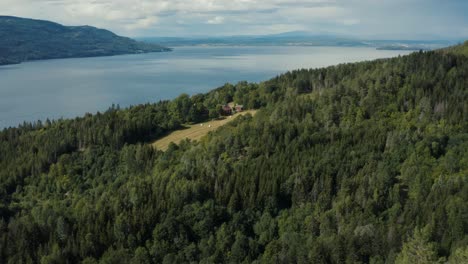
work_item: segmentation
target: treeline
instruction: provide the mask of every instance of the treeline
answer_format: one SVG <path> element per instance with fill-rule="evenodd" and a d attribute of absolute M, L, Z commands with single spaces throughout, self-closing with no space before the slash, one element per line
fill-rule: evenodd
<path fill-rule="evenodd" d="M 114 107 L 103 113 L 75 119 L 23 125 L 0 132 L 0 263 L 445 263 L 467 263 L 468 256 L 468 57 L 434 52 L 419 52 L 404 57 L 335 66 L 321 69 L 293 71 L 259 84 L 242 83 L 226 85 L 207 94 L 191 96 L 182 95 L 174 100 L 122 109 Z M 255 117 L 242 116 L 198 142 L 185 141 L 162 152 L 145 143 L 179 127 L 182 123 L 202 121 L 219 116 L 220 105 L 233 101 L 259 110 Z"/>
<path fill-rule="evenodd" d="M 232 101 L 236 93 L 233 85 L 226 84 L 225 86 L 206 94 L 198 94 L 191 97 L 183 94 L 171 101 L 162 101 L 158 103 L 134 106 L 123 110 L 118 106 L 113 105 L 105 113 L 89 114 L 75 119 L 25 123 L 16 128 L 4 129 L 0 134 L 0 192 L 6 197 L 15 192 L 16 188 L 24 183 L 24 179 L 31 176 L 33 177 L 47 171 L 49 166 L 57 161 L 61 155 L 82 151 L 90 147 L 97 146 L 109 147 L 116 150 L 120 149 L 126 144 L 144 143 L 160 137 L 176 129 L 180 129 L 182 124 L 200 122 L 219 117 L 222 112 L 221 106 Z"/>

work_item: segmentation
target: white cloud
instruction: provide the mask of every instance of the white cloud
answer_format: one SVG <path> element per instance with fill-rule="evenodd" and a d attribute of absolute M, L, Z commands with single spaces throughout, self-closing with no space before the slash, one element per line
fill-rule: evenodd
<path fill-rule="evenodd" d="M 119 34 L 134 36 L 139 35 L 156 35 L 215 34 L 221 35 L 238 34 L 276 33 L 280 30 L 298 30 L 344 32 L 351 31 L 355 34 L 395 34 L 401 32 L 410 35 L 417 32 L 429 33 L 435 31 L 435 25 L 441 26 L 440 32 L 464 33 L 465 37 L 468 19 L 462 11 L 468 8 L 467 2 L 457 0 L 446 4 L 433 0 L 412 0 L 0 0 L 0 10 L 3 15 L 12 15 L 50 20 L 69 25 L 91 25 L 112 30 Z M 220 25 L 215 27 L 207 25 Z"/>
<path fill-rule="evenodd" d="M 360 20 L 358 19 L 346 19 L 342 21 L 343 25 L 349 26 L 356 25 L 360 23 Z"/>
<path fill-rule="evenodd" d="M 290 16 L 290 18 L 297 18 L 297 16 L 302 18 L 313 19 L 317 19 L 317 18 L 321 19 L 332 18 L 337 17 L 344 14 L 344 10 L 342 8 L 335 6 L 322 6 L 318 7 L 309 7 L 305 8 L 297 7 L 283 9 L 279 11 L 285 15 Z"/>
<path fill-rule="evenodd" d="M 128 30 L 143 29 L 147 29 L 153 27 L 158 21 L 158 17 L 154 16 L 149 16 L 151 17 L 147 17 L 140 19 L 139 19 L 134 22 L 130 24 L 125 25 L 125 28 Z"/>
<path fill-rule="evenodd" d="M 207 24 L 215 24 L 213 25 L 217 24 L 215 25 L 219 24 L 222 24 L 224 21 L 225 20 L 224 17 L 220 16 L 215 16 L 215 17 L 206 21 Z"/>

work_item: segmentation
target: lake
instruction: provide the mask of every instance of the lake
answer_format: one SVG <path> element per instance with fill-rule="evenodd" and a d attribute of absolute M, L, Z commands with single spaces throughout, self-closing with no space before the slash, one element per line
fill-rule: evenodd
<path fill-rule="evenodd" d="M 118 104 L 122 107 L 173 98 L 182 93 L 194 94 L 206 92 L 228 82 L 233 83 L 244 80 L 255 82 L 266 80 L 286 71 L 301 68 L 316 68 L 343 63 L 391 57 L 411 53 L 407 51 L 388 51 L 371 48 L 355 47 L 246 47 L 240 46 L 224 47 L 177 47 L 173 52 L 88 58 L 49 60 L 32 62 L 0 67 L 0 128 L 17 125 L 25 121 L 65 118 L 80 116 L 88 112 L 92 113 L 105 110 L 113 104 Z"/>

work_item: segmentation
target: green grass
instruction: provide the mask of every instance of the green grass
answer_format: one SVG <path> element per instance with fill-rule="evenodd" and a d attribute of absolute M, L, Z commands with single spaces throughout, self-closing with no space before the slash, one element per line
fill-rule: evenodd
<path fill-rule="evenodd" d="M 173 132 L 166 136 L 159 139 L 151 144 L 158 149 L 165 151 L 168 147 L 171 142 L 178 144 L 185 139 L 198 140 L 205 136 L 208 132 L 213 131 L 222 126 L 235 119 L 236 117 L 250 113 L 250 114 L 255 116 L 256 110 L 247 110 L 222 119 L 201 123 L 190 125 L 185 125 L 184 128 Z"/>

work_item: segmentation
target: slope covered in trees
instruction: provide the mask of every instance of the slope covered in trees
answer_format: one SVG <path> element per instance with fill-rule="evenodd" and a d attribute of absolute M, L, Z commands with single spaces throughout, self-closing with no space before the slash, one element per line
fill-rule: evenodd
<path fill-rule="evenodd" d="M 446 47 L 445 51 L 453 54 L 458 54 L 468 56 L 468 41 L 466 41 L 462 44 L 461 44 L 447 48 Z"/>
<path fill-rule="evenodd" d="M 128 38 L 118 36 L 109 31 L 88 26 L 67 27 L 53 22 L 6 16 L 0 16 L 0 65 L 5 64 L 9 64 L 32 60 L 64 58 L 104 56 L 126 54 L 164 51 L 168 51 L 168 49 L 158 45 L 139 42 Z"/>
<path fill-rule="evenodd" d="M 315 70 L 296 70 L 259 84 L 242 83 L 226 85 L 207 94 L 190 97 L 185 94 L 172 101 L 139 106 L 123 110 L 114 107 L 104 113 L 75 119 L 23 125 L 0 132 L 0 262 L 5 263 L 209 263 L 441 263 L 468 263 L 468 57 L 442 52 L 419 52 L 404 57 L 341 65 Z M 240 117 L 198 142 L 185 141 L 162 152 L 144 143 L 161 136 L 186 122 L 197 122 L 217 115 L 217 105 L 233 101 L 258 110 L 257 115 Z"/>

